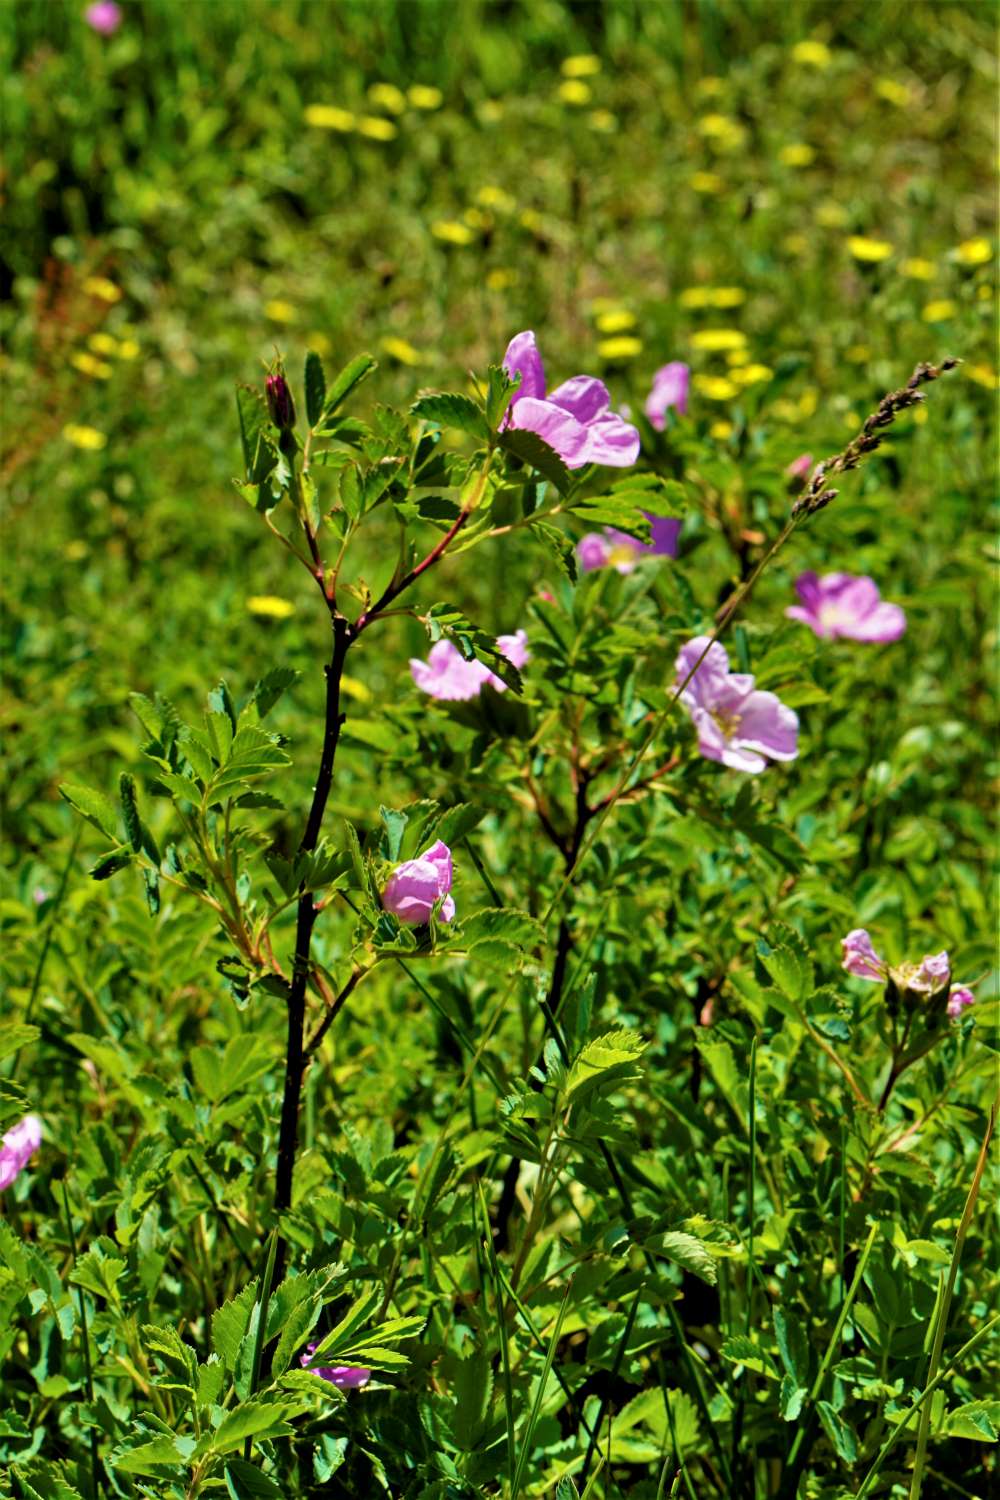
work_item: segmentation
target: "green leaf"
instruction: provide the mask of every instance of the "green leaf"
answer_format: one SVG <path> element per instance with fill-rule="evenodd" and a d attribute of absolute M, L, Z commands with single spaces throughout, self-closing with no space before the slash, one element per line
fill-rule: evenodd
<path fill-rule="evenodd" d="M 795 930 L 783 924 L 778 924 L 770 932 L 768 939 L 759 938 L 756 949 L 757 957 L 779 989 L 790 1000 L 801 1003 L 812 991 L 814 983 L 813 967 L 806 943 Z"/>
<path fill-rule="evenodd" d="M 41 1033 L 40 1028 L 34 1025 L 14 1022 L 0 1025 L 0 1061 L 13 1054 L 23 1046 L 35 1041 Z"/>
<path fill-rule="evenodd" d="M 126 837 L 135 853 L 140 853 L 142 848 L 142 829 L 138 810 L 134 778 L 124 771 L 119 777 L 119 791 Z"/>
<path fill-rule="evenodd" d="M 259 439 L 269 424 L 269 418 L 265 402 L 260 394 L 252 388 L 241 384 L 236 387 L 236 395 L 245 473 L 250 476 L 254 468 L 258 450 Z"/>
<path fill-rule="evenodd" d="M 116 1472 L 154 1476 L 161 1474 L 164 1467 L 175 1467 L 184 1465 L 193 1445 L 192 1440 L 163 1435 L 129 1448 L 113 1450 L 109 1460 L 111 1469 Z"/>
<path fill-rule="evenodd" d="M 232 1458 L 227 1461 L 224 1470 L 224 1475 L 227 1491 L 232 1500 L 283 1500 L 287 1492 L 254 1465 L 239 1458 Z"/>
<path fill-rule="evenodd" d="M 799 1386 L 807 1387 L 809 1378 L 809 1341 L 806 1331 L 797 1315 L 789 1314 L 780 1306 L 775 1305 L 773 1312 L 773 1324 L 782 1363 L 787 1373 Z"/>
<path fill-rule="evenodd" d="M 489 429 L 485 415 L 481 407 L 469 397 L 458 393 L 440 393 L 419 398 L 409 409 L 413 416 L 441 427 L 462 430 L 480 439 L 488 439 Z"/>
<path fill-rule="evenodd" d="M 95 1247 L 79 1257 L 68 1278 L 70 1282 L 83 1287 L 102 1299 L 117 1303 L 119 1299 L 116 1288 L 117 1282 L 126 1270 L 127 1261 L 113 1256 L 107 1256 L 99 1249 Z"/>
<path fill-rule="evenodd" d="M 720 1351 L 723 1358 L 733 1363 L 741 1365 L 758 1374 L 777 1381 L 780 1377 L 770 1354 L 760 1348 L 751 1338 L 741 1335 L 736 1335 L 725 1340 Z"/>
<path fill-rule="evenodd" d="M 284 693 L 297 679 L 300 674 L 295 668 L 279 667 L 270 670 L 256 683 L 251 696 L 251 701 L 255 705 L 258 717 L 263 720 Z"/>
<path fill-rule="evenodd" d="M 238 1295 L 218 1308 L 212 1316 L 211 1325 L 212 1348 L 228 1369 L 233 1369 L 242 1340 L 247 1330 L 257 1294 L 258 1283 L 256 1277 L 244 1287 Z"/>
<path fill-rule="evenodd" d="M 217 801 L 223 793 L 241 785 L 250 779 L 269 774 L 290 764 L 292 759 L 267 733 L 254 726 L 241 728 L 234 738 L 229 756 L 207 787 L 206 796 Z"/>
<path fill-rule="evenodd" d="M 513 380 L 502 366 L 490 365 L 487 372 L 488 386 L 486 401 L 486 418 L 489 429 L 494 432 L 498 430 L 509 406 L 510 400 L 519 387 L 521 380 L 520 374 Z"/>
<path fill-rule="evenodd" d="M 534 948 L 543 942 L 544 934 L 537 920 L 525 912 L 510 908 L 487 908 L 477 912 L 464 922 L 460 939 L 456 939 L 456 946 L 471 949 L 483 943 L 501 943 L 517 949 Z"/>
<path fill-rule="evenodd" d="M 703 1242 L 690 1234 L 677 1231 L 669 1231 L 654 1236 L 646 1242 L 649 1248 L 691 1272 L 709 1285 L 716 1285 L 718 1278 L 716 1263 Z"/>
<path fill-rule="evenodd" d="M 1000 1431 L 1000 1399 L 987 1398 L 966 1403 L 954 1409 L 945 1416 L 935 1435 L 939 1437 L 954 1437 L 977 1441 L 996 1442 Z"/>
<path fill-rule="evenodd" d="M 100 791 L 79 784 L 61 783 L 58 788 L 60 796 L 96 828 L 110 838 L 117 840 L 119 836 L 119 826 L 118 813 L 109 798 Z"/>
<path fill-rule="evenodd" d="M 371 375 L 377 367 L 377 362 L 367 353 L 358 356 L 342 369 L 328 390 L 322 416 L 325 424 L 328 420 L 361 383 Z"/>
<path fill-rule="evenodd" d="M 567 1097 L 573 1102 L 598 1084 L 619 1083 L 636 1080 L 642 1075 L 637 1063 L 647 1044 L 636 1031 L 621 1029 L 604 1034 L 587 1044 L 572 1065 L 567 1082 Z"/>
<path fill-rule="evenodd" d="M 321 357 L 314 351 L 310 350 L 305 357 L 304 382 L 307 417 L 310 427 L 315 427 L 323 413 L 326 396 L 326 381 Z"/>
<path fill-rule="evenodd" d="M 123 846 L 107 853 L 98 860 L 88 873 L 92 879 L 104 881 L 130 864 L 133 856 L 131 850 Z"/>
<path fill-rule="evenodd" d="M 858 1455 L 857 1437 L 853 1429 L 828 1401 L 819 1400 L 817 1404 L 817 1410 L 824 1428 L 839 1456 L 846 1464 L 854 1464 Z"/>
<path fill-rule="evenodd" d="M 260 1398 L 247 1400 L 227 1414 L 214 1433 L 206 1434 L 199 1445 L 199 1456 L 225 1454 L 242 1446 L 246 1438 L 252 1437 L 258 1441 L 286 1436 L 294 1432 L 287 1416 L 295 1411 L 294 1407 Z"/>
<path fill-rule="evenodd" d="M 573 482 L 572 475 L 556 452 L 545 443 L 535 433 L 514 428 L 507 428 L 498 435 L 499 446 L 523 463 L 536 470 L 552 483 L 561 496 L 567 494 Z"/>
<path fill-rule="evenodd" d="M 452 1426 L 456 1443 L 464 1452 L 472 1452 L 480 1442 L 488 1416 L 493 1386 L 493 1375 L 490 1357 L 487 1351 L 480 1350 L 460 1362 L 456 1367 L 452 1384 L 455 1398 Z"/>

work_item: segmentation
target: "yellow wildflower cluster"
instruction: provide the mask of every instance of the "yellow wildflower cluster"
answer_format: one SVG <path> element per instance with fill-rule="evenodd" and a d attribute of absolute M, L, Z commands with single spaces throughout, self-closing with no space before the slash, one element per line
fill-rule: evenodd
<path fill-rule="evenodd" d="M 411 344 L 406 340 L 400 337 L 392 335 L 386 335 L 381 338 L 380 347 L 387 354 L 402 364 L 409 366 L 416 366 L 424 363 L 424 356 Z"/>
<path fill-rule="evenodd" d="M 738 329 L 718 328 L 709 328 L 696 331 L 691 335 L 690 342 L 694 349 L 705 352 L 723 352 L 740 348 L 746 343 L 746 335 Z"/>
<path fill-rule="evenodd" d="M 638 356 L 642 351 L 643 345 L 639 338 L 627 334 L 600 340 L 597 345 L 597 352 L 602 359 L 612 362 L 624 361 Z"/>
<path fill-rule="evenodd" d="M 563 60 L 561 70 L 565 78 L 580 78 L 595 75 L 601 71 L 601 61 L 599 57 L 593 54 L 572 55 Z"/>
<path fill-rule="evenodd" d="M 476 236 L 472 229 L 466 224 L 457 220 L 436 220 L 431 225 L 431 232 L 434 237 L 448 244 L 459 246 L 467 246 L 473 243 Z"/>
<path fill-rule="evenodd" d="M 855 234 L 847 239 L 847 246 L 850 253 L 857 261 L 865 263 L 879 263 L 888 258 L 893 252 L 893 245 L 889 242 Z"/>
<path fill-rule="evenodd" d="M 88 276 L 82 283 L 82 288 L 86 293 L 110 304 L 118 302 L 123 296 L 121 289 L 113 282 L 103 276 Z"/>
<path fill-rule="evenodd" d="M 85 451 L 99 451 L 107 445 L 107 436 L 102 432 L 90 426 L 79 424 L 68 424 L 63 428 L 62 435 L 71 444 Z"/>
<path fill-rule="evenodd" d="M 295 604 L 279 596 L 265 595 L 263 596 L 251 596 L 246 599 L 246 608 L 253 615 L 264 618 L 285 619 L 295 613 Z"/>
<path fill-rule="evenodd" d="M 569 78 L 562 81 L 558 88 L 558 95 L 562 102 L 574 106 L 582 106 L 591 102 L 592 94 L 590 87 L 583 80 Z"/>
<path fill-rule="evenodd" d="M 727 309 L 739 306 L 746 300 L 746 292 L 741 287 L 723 286 L 721 287 L 690 287 L 681 292 L 678 299 L 681 306 L 687 309 Z"/>
<path fill-rule="evenodd" d="M 700 118 L 697 129 L 716 151 L 727 152 L 739 150 L 746 141 L 746 131 L 744 126 L 738 121 L 729 116 L 719 113 L 713 113 Z"/>

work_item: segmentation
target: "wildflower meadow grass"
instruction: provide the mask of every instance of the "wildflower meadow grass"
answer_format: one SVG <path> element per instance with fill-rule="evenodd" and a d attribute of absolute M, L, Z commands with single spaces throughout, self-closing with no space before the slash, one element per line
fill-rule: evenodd
<path fill-rule="evenodd" d="M 4 65 L 3 422 L 4 758 L 0 1047 L 0 1494 L 20 1500 L 368 1499 L 986 1500 L 997 1492 L 1000 1370 L 994 1133 L 998 1094 L 995 871 L 996 13 L 974 0 L 601 0 L 98 0 L 9 0 L 0 11 Z"/>

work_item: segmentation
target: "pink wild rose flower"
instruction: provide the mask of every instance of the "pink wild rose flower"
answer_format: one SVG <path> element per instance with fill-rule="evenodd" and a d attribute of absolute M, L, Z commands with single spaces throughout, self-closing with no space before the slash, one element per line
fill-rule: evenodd
<path fill-rule="evenodd" d="M 642 512 L 651 523 L 651 541 L 644 544 L 627 533 L 612 527 L 605 527 L 602 533 L 587 533 L 576 546 L 577 558 L 582 570 L 586 572 L 611 565 L 621 574 L 629 574 L 645 556 L 661 556 L 676 557 L 681 521 L 674 518 L 653 516 L 649 513 Z"/>
<path fill-rule="evenodd" d="M 617 467 L 632 466 L 638 457 L 640 442 L 639 431 L 610 410 L 610 397 L 605 384 L 597 378 L 578 374 L 547 393 L 544 368 L 533 331 L 522 331 L 509 342 L 502 364 L 511 378 L 521 375 L 520 385 L 513 396 L 505 420 L 505 427 L 534 432 L 572 469 L 591 463 Z"/>
<path fill-rule="evenodd" d="M 799 576 L 795 586 L 801 603 L 786 608 L 785 616 L 807 624 L 820 639 L 844 638 L 864 642 L 888 643 L 899 639 L 906 630 L 905 613 L 900 606 L 882 601 L 876 583 L 869 577 L 836 572 L 820 576 L 808 570 Z"/>
<path fill-rule="evenodd" d="M 91 28 L 102 35 L 111 35 L 117 30 L 123 18 L 121 7 L 112 0 L 98 0 L 92 4 L 84 12 L 84 19 Z"/>
<path fill-rule="evenodd" d="M 851 976 L 875 982 L 883 982 L 888 975 L 888 965 L 875 951 L 869 933 L 863 929 L 853 929 L 842 940 L 842 966 Z"/>
<path fill-rule="evenodd" d="M 371 1380 L 372 1370 L 362 1367 L 340 1366 L 316 1367 L 311 1372 L 334 1385 L 341 1390 L 359 1389 Z M 300 1364 L 307 1368 L 318 1346 L 315 1342 L 307 1345 L 306 1351 L 300 1356 Z"/>
<path fill-rule="evenodd" d="M 975 1003 L 975 996 L 969 988 L 962 986 L 956 986 L 951 988 L 947 1005 L 947 1014 L 950 1019 L 959 1019 L 964 1008 Z"/>
<path fill-rule="evenodd" d="M 798 716 L 771 692 L 756 690 L 754 676 L 730 672 L 727 653 L 721 645 L 702 635 L 683 645 L 676 661 L 677 683 L 683 685 L 697 664 L 697 669 L 680 693 L 680 700 L 690 714 L 698 733 L 698 746 L 702 756 L 752 774 L 765 770 L 768 759 L 789 761 L 797 757 Z"/>
<path fill-rule="evenodd" d="M 4 1134 L 0 1143 L 0 1190 L 8 1189 L 41 1145 L 41 1122 L 37 1116 L 29 1114 Z"/>
<path fill-rule="evenodd" d="M 409 662 L 411 674 L 417 687 L 434 698 L 444 701 L 467 701 L 479 696 L 484 686 L 488 686 L 501 693 L 506 691 L 507 686 L 500 677 L 475 658 L 467 662 L 453 642 L 443 639 L 433 646 L 426 662 L 412 657 Z M 502 635 L 497 638 L 497 648 L 519 671 L 530 658 L 527 634 L 522 628 L 511 635 Z"/>
<path fill-rule="evenodd" d="M 789 463 L 785 471 L 786 475 L 791 478 L 804 479 L 810 472 L 813 466 L 813 457 L 811 453 L 803 453 Z"/>
<path fill-rule="evenodd" d="M 436 907 L 439 920 L 449 923 L 454 919 L 456 908 L 450 893 L 452 882 L 452 857 L 449 847 L 439 839 L 421 855 L 398 865 L 393 871 L 382 893 L 383 908 L 394 914 L 406 925 L 417 926 L 428 924 Z"/>
<path fill-rule="evenodd" d="M 688 366 L 682 362 L 675 361 L 666 364 L 655 372 L 651 389 L 645 403 L 645 415 L 654 429 L 662 431 L 665 426 L 667 410 L 674 409 L 682 415 L 687 411 L 690 371 Z"/>

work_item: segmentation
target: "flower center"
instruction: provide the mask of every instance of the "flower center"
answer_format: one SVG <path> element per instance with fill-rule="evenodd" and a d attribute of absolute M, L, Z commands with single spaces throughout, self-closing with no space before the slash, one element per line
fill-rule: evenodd
<path fill-rule="evenodd" d="M 737 712 L 724 713 L 713 709 L 711 715 L 726 740 L 732 739 L 741 724 L 741 717 Z"/>

